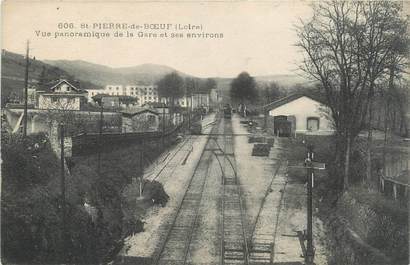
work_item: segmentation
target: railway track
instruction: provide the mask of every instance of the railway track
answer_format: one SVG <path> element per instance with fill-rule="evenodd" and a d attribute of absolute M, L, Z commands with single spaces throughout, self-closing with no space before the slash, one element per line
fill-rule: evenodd
<path fill-rule="evenodd" d="M 154 257 L 152 264 L 155 265 L 182 265 L 187 263 L 187 259 L 193 235 L 197 224 L 200 205 L 204 188 L 208 175 L 208 171 L 212 158 L 213 154 L 210 149 L 214 148 L 214 144 L 209 137 L 199 160 L 195 168 L 184 195 L 173 219 L 166 230 L 166 236 Z M 219 130 L 217 126 L 214 126 L 211 131 Z"/>
<path fill-rule="evenodd" d="M 191 264 L 190 252 L 195 243 L 196 232 L 199 225 L 201 202 L 209 173 L 208 171 L 212 161 L 215 157 L 222 172 L 222 185 L 219 197 L 221 208 L 219 223 L 219 250 L 215 254 L 219 256 L 219 265 L 243 265 L 256 264 L 255 253 L 261 234 L 252 233 L 248 237 L 246 228 L 244 203 L 236 167 L 231 120 L 217 120 L 210 133 L 204 149 L 191 177 L 182 199 L 177 208 L 171 222 L 164 227 L 164 238 L 153 257 L 152 265 L 178 265 Z M 262 202 L 261 208 L 257 218 L 257 222 L 265 217 L 264 208 L 271 207 L 269 203 Z M 173 160 L 181 161 L 179 156 L 177 151 Z M 275 177 L 273 177 L 269 188 L 275 184 Z M 165 173 L 172 175 L 172 165 L 171 172 Z M 257 228 L 256 222 L 253 231 Z M 186 146 L 185 143 L 179 150 Z M 275 241 L 271 237 L 269 241 Z M 268 245 L 272 250 L 272 244 Z"/>
<path fill-rule="evenodd" d="M 283 197 L 285 192 L 287 181 L 287 163 L 279 159 L 274 172 L 263 198 L 252 230 L 250 242 L 250 260 L 251 264 L 273 264 L 274 260 L 275 243 L 276 241 L 279 221 L 280 213 L 281 213 Z M 277 149 L 282 149 L 277 145 L 276 143 Z"/>
<path fill-rule="evenodd" d="M 178 165 L 181 165 L 186 158 L 188 153 L 192 151 L 194 141 L 196 140 L 198 136 L 189 135 L 172 154 L 168 154 L 164 160 L 168 159 L 161 167 L 159 171 L 153 172 L 148 175 L 144 178 L 151 181 L 156 180 L 162 180 L 167 178 L 172 175 L 175 171 Z"/>
<path fill-rule="evenodd" d="M 234 153 L 232 131 L 232 125 L 230 120 L 225 120 L 224 125 L 223 147 L 224 159 L 223 164 L 224 168 L 223 181 L 222 209 L 221 248 L 221 265 L 230 265 L 249 264 L 249 252 L 244 218 L 245 214 L 243 207 L 242 197 L 240 185 L 237 174 L 235 159 L 233 153 Z"/>

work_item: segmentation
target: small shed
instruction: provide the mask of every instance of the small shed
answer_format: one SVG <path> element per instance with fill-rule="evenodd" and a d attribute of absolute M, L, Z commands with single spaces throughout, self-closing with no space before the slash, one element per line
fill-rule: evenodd
<path fill-rule="evenodd" d="M 333 122 L 330 116 L 330 109 L 326 104 L 315 98 L 309 95 L 301 94 L 293 94 L 273 102 L 265 106 L 265 110 L 269 113 L 270 126 L 275 135 L 289 137 L 298 134 L 329 135 L 334 133 Z"/>
<path fill-rule="evenodd" d="M 135 108 L 120 112 L 122 115 L 122 133 L 137 132 L 150 132 L 159 130 L 159 113 L 151 109 L 143 108 Z"/>

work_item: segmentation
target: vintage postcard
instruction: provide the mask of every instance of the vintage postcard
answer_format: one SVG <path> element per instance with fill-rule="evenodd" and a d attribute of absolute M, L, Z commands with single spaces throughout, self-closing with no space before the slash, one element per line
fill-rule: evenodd
<path fill-rule="evenodd" d="M 409 90 L 409 26 L 410 2 L 404 1 L 273 0 L 263 1 L 41 1 L 5 0 L 1 9 L 1 264 L 263 265 L 409 265 L 409 163 L 410 129 Z"/>

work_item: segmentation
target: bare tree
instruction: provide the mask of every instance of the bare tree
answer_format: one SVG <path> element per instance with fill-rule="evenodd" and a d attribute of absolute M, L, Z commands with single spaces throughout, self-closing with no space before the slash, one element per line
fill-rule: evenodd
<path fill-rule="evenodd" d="M 349 187 L 349 170 L 350 156 L 353 144 L 360 131 L 366 128 L 366 120 L 370 113 L 374 91 L 374 85 L 383 74 L 388 65 L 388 59 L 394 51 L 393 47 L 394 39 L 402 32 L 395 29 L 404 22 L 400 19 L 401 4 L 385 1 L 371 2 L 339 1 L 333 0 L 313 3 L 313 17 L 307 21 L 302 21 L 302 25 L 296 29 L 300 40 L 297 44 L 304 52 L 304 58 L 301 69 L 312 78 L 320 82 L 330 108 L 336 129 L 336 168 L 343 168 L 343 177 L 338 184 L 345 190 Z"/>
<path fill-rule="evenodd" d="M 399 68 L 399 64 L 403 61 L 403 54 L 407 49 L 405 48 L 407 41 L 405 40 L 407 24 L 401 17 L 400 12 L 402 8 L 399 2 L 393 3 L 380 1 L 371 1 L 367 2 L 362 2 L 360 7 L 363 15 L 364 21 L 366 21 L 363 41 L 364 39 L 363 52 L 367 56 L 366 67 L 369 71 L 368 106 L 368 126 L 367 149 L 367 161 L 366 176 L 369 183 L 371 179 L 372 160 L 371 157 L 373 124 L 372 124 L 374 109 L 373 101 L 376 82 L 383 82 L 385 75 L 395 75 L 391 72 Z"/>

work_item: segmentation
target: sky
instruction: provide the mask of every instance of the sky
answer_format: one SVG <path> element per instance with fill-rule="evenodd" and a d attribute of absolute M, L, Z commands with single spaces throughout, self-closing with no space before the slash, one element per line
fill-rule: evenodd
<path fill-rule="evenodd" d="M 301 53 L 294 45 L 297 41 L 295 30 L 300 18 L 308 18 L 311 14 L 309 3 L 301 0 L 288 1 L 230 2 L 111 2 L 79 1 L 75 2 L 47 1 L 31 2 L 5 1 L 2 7 L 2 48 L 20 54 L 25 53 L 26 40 L 30 39 L 30 54 L 40 60 L 46 59 L 55 60 L 81 60 L 113 67 L 125 67 L 148 63 L 167 65 L 183 72 L 201 77 L 234 77 L 242 71 L 246 71 L 255 76 L 277 74 L 294 74 L 301 59 Z M 171 24 L 171 30 L 162 30 L 128 29 L 136 35 L 140 32 L 160 34 L 167 31 L 167 38 L 112 37 L 116 29 L 92 29 L 95 23 L 124 23 L 144 26 L 146 24 Z M 55 37 L 55 33 L 84 32 L 107 32 L 112 35 L 108 38 Z M 186 33 L 222 33 L 224 38 L 186 38 Z M 202 26 L 200 30 L 174 30 L 175 25 L 186 25 L 188 24 Z M 169 38 L 172 32 L 185 34 L 183 38 Z M 50 32 L 50 36 L 46 37 L 37 36 L 39 32 Z M 59 29 L 59 25 L 69 27 L 72 22 L 74 29 Z M 88 29 L 81 28 L 81 24 L 88 24 Z"/>

